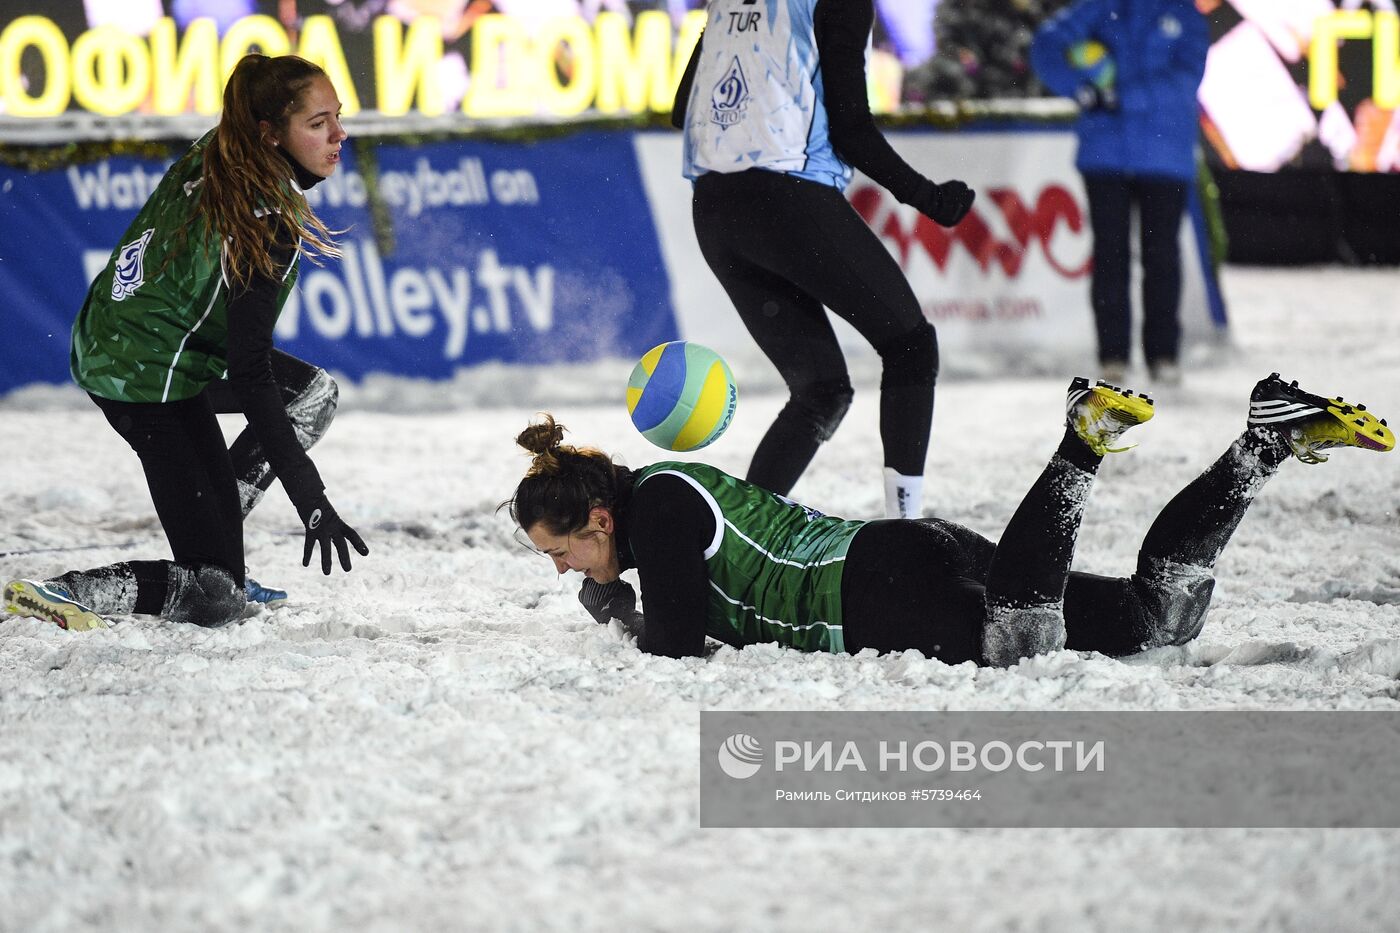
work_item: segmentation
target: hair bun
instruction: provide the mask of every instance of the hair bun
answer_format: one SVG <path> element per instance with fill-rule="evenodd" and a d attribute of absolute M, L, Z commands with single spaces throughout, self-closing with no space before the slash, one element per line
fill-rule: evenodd
<path fill-rule="evenodd" d="M 545 413 L 541 422 L 531 424 L 517 436 L 516 443 L 527 451 L 536 456 L 557 452 L 561 444 L 565 430 L 563 426 L 555 422 L 551 415 Z"/>

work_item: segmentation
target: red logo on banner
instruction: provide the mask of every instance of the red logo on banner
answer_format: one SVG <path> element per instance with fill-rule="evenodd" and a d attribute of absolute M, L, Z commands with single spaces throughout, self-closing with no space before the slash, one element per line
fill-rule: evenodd
<path fill-rule="evenodd" d="M 1064 278 L 1079 278 L 1089 273 L 1093 259 L 1087 258 L 1078 266 L 1068 266 L 1051 254 L 1049 242 L 1062 222 L 1076 234 L 1085 228 L 1084 214 L 1072 194 L 1060 185 L 1048 185 L 1040 193 L 1032 210 L 1012 188 L 995 188 L 982 191 L 973 210 L 953 229 L 945 229 L 921 214 L 916 214 L 912 230 L 906 228 L 893 204 L 884 208 L 888 194 L 875 185 L 862 185 L 852 192 L 850 200 L 854 208 L 879 236 L 896 247 L 901 266 L 907 268 L 911 247 L 916 243 L 923 248 L 939 269 L 943 270 L 955 243 L 961 243 L 985 273 L 994 262 L 1011 278 L 1017 278 L 1032 240 L 1038 240 L 1048 264 Z M 998 239 L 980 213 L 988 201 L 999 210 L 1011 235 L 1010 242 Z"/>

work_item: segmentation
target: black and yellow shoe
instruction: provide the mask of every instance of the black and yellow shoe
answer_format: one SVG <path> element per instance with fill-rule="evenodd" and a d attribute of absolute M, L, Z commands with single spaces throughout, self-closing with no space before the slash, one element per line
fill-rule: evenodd
<path fill-rule="evenodd" d="M 1093 383 L 1082 377 L 1075 377 L 1068 390 L 1066 405 L 1067 423 L 1092 451 L 1099 456 L 1123 451 L 1130 448 L 1113 446 L 1127 429 L 1150 420 L 1155 413 L 1151 397 L 1100 380 Z"/>
<path fill-rule="evenodd" d="M 1256 384 L 1251 396 L 1248 425 L 1273 430 L 1288 443 L 1295 457 L 1303 462 L 1313 464 L 1328 460 L 1323 450 L 1341 447 L 1353 447 L 1384 452 L 1394 449 L 1395 435 L 1384 419 L 1378 419 L 1361 404 L 1348 404 L 1341 398 L 1323 398 L 1300 389 L 1296 380 L 1285 384 L 1277 372 Z"/>
<path fill-rule="evenodd" d="M 83 631 L 108 627 L 107 622 L 95 612 L 77 601 L 64 589 L 55 584 L 21 579 L 6 583 L 3 593 L 3 603 L 5 610 L 12 614 L 49 621 L 61 628 L 73 631 Z"/>

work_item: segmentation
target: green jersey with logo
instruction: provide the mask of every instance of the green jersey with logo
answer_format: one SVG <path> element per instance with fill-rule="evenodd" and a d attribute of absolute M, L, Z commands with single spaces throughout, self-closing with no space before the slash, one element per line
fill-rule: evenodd
<path fill-rule="evenodd" d="M 638 486 L 656 475 L 675 474 L 699 492 L 715 515 L 716 533 L 704 552 L 710 590 L 706 616 L 706 634 L 733 645 L 776 643 L 806 651 L 845 652 L 841 610 L 842 571 L 851 540 L 866 523 L 833 518 L 701 463 L 661 462 L 643 468 L 636 473 Z"/>
<path fill-rule="evenodd" d="M 168 170 L 93 283 L 72 329 L 70 371 L 79 386 L 99 397 L 128 402 L 169 402 L 192 397 L 227 371 L 226 346 L 229 287 L 222 270 L 222 247 L 217 236 L 205 233 L 202 221 L 195 218 L 204 152 L 215 131 L 210 131 Z M 298 262 L 295 254 L 283 277 L 277 301 L 280 308 L 296 282 Z"/>

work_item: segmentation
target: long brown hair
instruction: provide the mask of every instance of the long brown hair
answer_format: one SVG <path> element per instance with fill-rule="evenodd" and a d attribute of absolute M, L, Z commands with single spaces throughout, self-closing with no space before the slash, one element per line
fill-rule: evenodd
<path fill-rule="evenodd" d="M 303 195 L 287 184 L 289 166 L 283 157 L 263 140 L 258 121 L 267 121 L 277 133 L 285 130 L 313 79 L 326 73 L 313 63 L 295 55 L 268 56 L 251 52 L 238 62 L 224 90 L 222 120 L 205 150 L 197 214 L 201 217 L 206 234 L 222 239 L 227 250 L 227 273 L 236 284 L 246 285 L 255 272 L 276 275 L 271 253 L 275 232 L 262 216 L 268 211 L 281 213 L 301 240 L 303 253 L 340 256 L 331 232 L 314 214 Z"/>
<path fill-rule="evenodd" d="M 551 534 L 566 535 L 577 531 L 588 525 L 590 509 L 601 506 L 615 509 L 620 488 L 631 472 L 615 464 L 602 450 L 561 444 L 565 428 L 556 422 L 551 415 L 545 414 L 541 422 L 530 425 L 515 438 L 517 444 L 533 455 L 533 461 L 508 504 L 511 516 L 520 528 L 527 531 L 540 522 Z"/>

